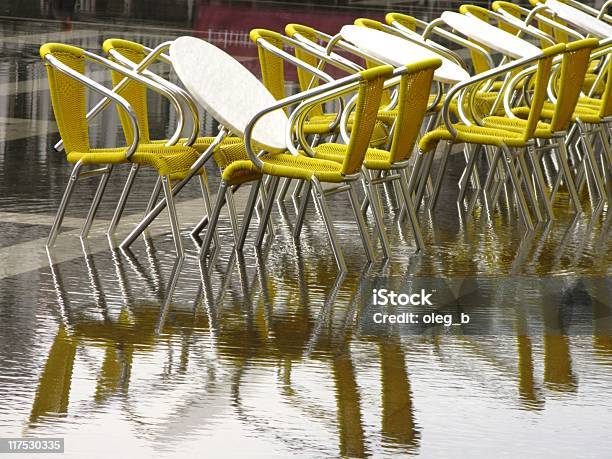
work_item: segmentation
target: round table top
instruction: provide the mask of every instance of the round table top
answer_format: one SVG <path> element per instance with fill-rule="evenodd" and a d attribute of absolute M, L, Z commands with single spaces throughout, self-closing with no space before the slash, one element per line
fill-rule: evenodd
<path fill-rule="evenodd" d="M 246 126 L 256 113 L 278 102 L 259 80 L 247 69 L 234 58 L 215 46 L 198 38 L 183 36 L 175 40 L 170 47 L 170 56 L 173 67 L 181 81 L 197 102 L 218 121 L 238 137 L 243 137 Z M 283 110 L 277 110 L 262 117 L 253 130 L 252 140 L 274 150 L 286 150 L 285 133 L 288 122 L 288 118 Z"/>
<path fill-rule="evenodd" d="M 516 59 L 531 57 L 541 53 L 540 49 L 524 40 L 472 16 L 447 11 L 442 13 L 441 18 L 447 25 L 458 31 L 462 34 L 503 54 Z"/>
<path fill-rule="evenodd" d="M 564 4 L 556 0 L 547 0 L 545 4 L 547 8 L 554 12 L 557 16 L 574 26 L 598 38 L 608 38 L 612 37 L 612 26 L 586 13 L 575 8 L 570 5 Z"/>
<path fill-rule="evenodd" d="M 364 27 L 351 25 L 344 25 L 340 31 L 341 37 L 366 53 L 371 55 L 379 60 L 391 65 L 397 67 L 428 58 L 439 58 L 443 64 L 434 72 L 434 79 L 444 83 L 454 84 L 469 79 L 470 75 L 461 67 L 447 58 L 429 49 L 407 40 L 385 32 Z"/>

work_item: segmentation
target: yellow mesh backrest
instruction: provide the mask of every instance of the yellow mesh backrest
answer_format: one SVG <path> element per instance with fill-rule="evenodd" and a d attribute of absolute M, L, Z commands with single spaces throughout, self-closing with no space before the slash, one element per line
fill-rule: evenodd
<path fill-rule="evenodd" d="M 538 61 L 536 73 L 533 78 L 533 94 L 530 113 L 528 118 L 523 136 L 526 141 L 532 138 L 540 118 L 542 108 L 547 96 L 547 87 L 551 74 L 553 58 L 563 52 L 566 48 L 564 44 L 559 44 L 543 50 L 544 56 Z"/>
<path fill-rule="evenodd" d="M 571 121 L 574 110 L 580 94 L 589 63 L 589 59 L 591 52 L 598 44 L 598 39 L 588 39 L 573 42 L 567 45 L 567 49 L 564 54 L 561 66 L 559 81 L 559 88 L 557 97 L 557 101 L 551 123 L 551 129 L 554 131 L 563 131 L 567 129 Z"/>
<path fill-rule="evenodd" d="M 441 65 L 441 59 L 433 58 L 408 65 L 408 72 L 401 77 L 398 102 L 398 112 L 390 150 L 390 159 L 392 163 L 403 161 L 409 158 L 418 135 L 428 105 L 431 86 L 435 69 Z"/>
<path fill-rule="evenodd" d="M 85 88 L 83 84 L 69 76 L 62 73 L 46 63 L 45 65 L 47 73 L 53 110 L 61 137 L 64 143 L 64 150 L 67 154 L 74 151 L 79 152 L 88 152 L 90 148 L 86 116 L 87 110 L 86 103 Z M 84 75 L 85 59 L 82 49 L 71 46 L 55 43 L 47 43 L 40 48 L 40 54 L 43 59 L 48 55 L 53 56 L 65 65 L 79 73 Z"/>
<path fill-rule="evenodd" d="M 602 101 L 599 115 L 603 118 L 607 117 L 612 115 L 612 57 L 608 56 L 608 64 L 606 69 L 601 71 L 606 71 L 605 79 L 606 77 L 606 82 L 604 91 L 602 95 Z"/>
<path fill-rule="evenodd" d="M 284 63 L 283 59 L 275 55 L 258 45 L 258 53 L 263 83 L 273 96 L 278 100 L 284 99 L 286 95 L 285 90 Z M 259 38 L 263 39 L 270 44 L 282 50 L 283 44 L 281 35 L 275 32 L 263 29 L 253 29 L 250 33 L 251 40 L 256 43 Z"/>
<path fill-rule="evenodd" d="M 385 17 L 386 24 L 393 25 L 393 22 L 397 22 L 404 27 L 412 31 L 416 31 L 416 22 L 414 18 L 410 16 L 399 13 L 388 13 Z"/>
<path fill-rule="evenodd" d="M 366 18 L 359 18 L 354 21 L 354 25 L 373 29 L 381 31 L 385 31 L 382 23 L 378 21 Z"/>
<path fill-rule="evenodd" d="M 297 24 L 288 24 L 285 28 L 286 34 L 291 37 L 298 33 L 312 42 L 316 42 L 317 38 L 316 31 L 309 27 Z M 301 91 L 318 86 L 320 82 L 318 78 L 313 76 L 310 72 L 300 68 L 297 69 L 298 80 Z M 314 55 L 298 47 L 294 47 L 294 53 L 295 57 L 304 62 L 305 62 L 314 67 L 318 67 L 319 61 Z M 323 115 L 323 105 L 315 105 L 309 112 L 310 117 L 311 116 Z"/>
<path fill-rule="evenodd" d="M 347 175 L 354 174 L 360 170 L 367 150 L 369 146 L 370 141 L 376 120 L 385 80 L 392 74 L 393 69 L 390 65 L 385 65 L 370 69 L 360 72 L 363 79 L 359 84 L 358 97 L 354 114 L 354 118 L 353 127 L 347 149 L 347 153 L 342 166 L 342 174 Z"/>
<path fill-rule="evenodd" d="M 491 16 L 489 10 L 475 5 L 462 5 L 459 10 L 463 14 L 469 13 L 474 16 L 483 21 L 489 23 Z M 504 21 L 498 20 L 498 27 L 503 30 L 514 35 L 518 32 L 517 28 L 509 24 Z"/>
<path fill-rule="evenodd" d="M 470 49 L 470 54 L 475 73 L 481 73 L 490 69 L 489 63 L 487 61 L 484 56 L 483 56 L 478 52 Z M 460 14 L 465 14 L 469 12 L 476 17 L 488 23 L 488 14 L 487 10 L 481 11 L 483 9 L 475 10 L 470 7 L 473 5 L 463 5 L 459 8 Z M 489 52 L 489 48 L 485 45 L 470 38 L 468 38 L 469 41 L 481 47 L 486 51 Z"/>
<path fill-rule="evenodd" d="M 147 93 L 147 88 L 143 85 L 131 79 L 118 93 L 127 100 L 134 110 L 137 116 L 141 143 L 148 143 L 150 139 L 148 120 Z M 118 51 L 124 57 L 137 64 L 141 62 L 147 54 L 143 46 L 137 43 L 121 39 L 108 39 L 103 44 L 104 51 L 108 54 L 111 49 Z M 117 111 L 128 144 L 132 142 L 132 132 L 130 119 L 123 109 L 117 107 Z M 111 73 L 113 86 L 117 85 L 124 77 L 120 73 L 113 71 Z"/>
<path fill-rule="evenodd" d="M 569 42 L 569 37 L 567 33 L 542 21 L 538 20 L 537 23 L 538 28 L 543 32 L 553 36 L 555 40 L 559 43 L 565 43 Z M 564 26 L 568 26 L 566 22 L 557 17 L 553 17 L 549 12 L 545 10 L 540 10 L 538 14 L 559 24 Z"/>
<path fill-rule="evenodd" d="M 383 31 L 383 24 L 378 21 L 373 20 L 365 18 L 359 18 L 354 21 L 355 25 L 362 27 L 370 28 L 376 30 Z M 381 106 L 385 107 L 390 104 L 391 100 L 391 95 L 389 90 L 383 90 L 381 101 Z M 379 66 L 380 64 L 373 62 L 369 60 L 366 60 L 366 67 L 369 69 Z"/>

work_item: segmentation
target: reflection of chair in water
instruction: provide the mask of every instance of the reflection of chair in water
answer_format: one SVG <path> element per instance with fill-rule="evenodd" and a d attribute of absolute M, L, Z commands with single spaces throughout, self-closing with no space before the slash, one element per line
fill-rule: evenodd
<path fill-rule="evenodd" d="M 289 426 L 282 432 L 267 418 L 263 421 L 248 388 L 252 381 L 272 361 L 278 382 L 280 402 L 292 410 L 297 410 L 321 426 L 321 431 L 338 435 L 338 451 L 341 456 L 360 457 L 367 454 L 365 419 L 368 407 L 364 402 L 362 385 L 358 383 L 358 366 L 349 346 L 355 317 L 359 309 L 358 301 L 368 269 L 361 275 L 341 274 L 320 304 L 321 293 L 307 285 L 322 285 L 328 272 L 324 263 L 314 266 L 305 264 L 299 244 L 296 248 L 297 257 L 285 254 L 273 260 L 258 255 L 255 277 L 257 282 L 245 279 L 246 271 L 242 255 L 230 260 L 230 270 L 220 275 L 224 291 L 228 292 L 237 263 L 244 297 L 237 299 L 216 292 L 207 267 L 201 271 L 208 293 L 203 295 L 209 309 L 216 312 L 217 333 L 216 342 L 219 358 L 233 365 L 232 387 L 233 403 L 240 420 L 262 434 L 274 428 L 276 438 L 282 438 L 284 442 L 301 441 Z M 411 394 L 402 346 L 398 341 L 380 340 L 383 435 L 386 447 L 395 451 L 412 451 L 418 444 L 419 434 L 415 427 Z M 321 385 L 312 390 L 313 379 L 300 377 L 317 360 L 329 368 L 335 399 L 335 419 L 323 401 L 326 395 Z"/>
<path fill-rule="evenodd" d="M 89 312 L 87 307 L 71 308 L 70 290 L 65 288 L 59 265 L 55 264 L 49 253 L 51 272 L 58 299 L 60 326 L 49 352 L 46 363 L 39 381 L 30 417 L 30 423 L 34 424 L 44 417 L 68 412 L 70 390 L 72 385 L 74 364 L 78 356 L 78 348 L 100 347 L 104 349 L 104 356 L 97 378 L 94 399 L 95 404 L 106 403 L 114 394 L 123 393 L 126 397 L 131 377 L 132 360 L 135 349 L 151 348 L 155 343 L 163 326 L 160 316 L 160 306 L 153 304 L 130 304 L 133 297 L 129 290 L 121 259 L 114 252 L 113 257 L 124 302 L 119 312 L 114 314 L 109 310 L 93 257 L 86 252 L 84 258 L 95 303 L 95 310 Z M 174 267 L 166 300 L 161 312 L 167 308 L 172 296 L 172 287 L 179 275 L 182 261 L 179 257 Z M 88 358 L 86 351 L 83 355 Z M 103 318 L 95 317 L 99 314 Z"/>

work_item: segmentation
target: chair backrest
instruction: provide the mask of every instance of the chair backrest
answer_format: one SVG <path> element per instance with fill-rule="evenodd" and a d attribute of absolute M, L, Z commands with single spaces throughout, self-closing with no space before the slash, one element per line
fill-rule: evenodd
<path fill-rule="evenodd" d="M 317 42 L 317 34 L 315 29 L 304 25 L 296 24 L 287 24 L 285 28 L 285 33 L 292 38 L 297 32 L 305 38 L 313 42 Z M 301 68 L 297 68 L 297 72 L 300 89 L 302 91 L 318 86 L 320 82 L 318 78 L 314 77 L 312 74 Z M 304 62 L 314 67 L 317 67 L 319 63 L 317 58 L 312 54 L 298 47 L 294 47 L 294 53 L 295 57 Z M 315 105 L 308 114 L 311 116 L 323 115 L 323 105 Z"/>
<path fill-rule="evenodd" d="M 572 116 L 581 93 L 584 80 L 589 64 L 590 55 L 593 49 L 597 47 L 599 43 L 597 39 L 592 38 L 572 42 L 567 44 L 561 65 L 559 79 L 557 83 L 558 87 L 557 101 L 551 123 L 551 129 L 553 132 L 566 130 L 571 122 Z"/>
<path fill-rule="evenodd" d="M 285 83 L 284 60 L 258 44 L 258 54 L 262 77 L 262 82 L 274 97 L 278 100 L 286 98 Z M 282 51 L 283 45 L 282 36 L 276 32 L 264 29 L 252 29 L 249 34 L 251 41 L 257 44 L 257 40 L 261 38 Z"/>
<path fill-rule="evenodd" d="M 139 128 L 141 143 L 148 143 L 150 139 L 148 120 L 147 88 L 139 82 L 131 80 L 117 93 L 129 102 L 136 114 Z M 136 64 L 140 63 L 145 57 L 147 53 L 145 49 L 141 44 L 126 40 L 120 39 L 106 39 L 103 44 L 103 49 L 106 54 L 109 54 L 111 50 L 115 50 L 127 59 Z M 128 145 L 132 140 L 132 132 L 130 121 L 128 115 L 121 109 L 117 107 L 119 117 Z M 116 71 L 111 71 L 112 83 L 115 86 L 125 77 Z"/>
<path fill-rule="evenodd" d="M 479 53 L 474 50 L 470 49 L 470 55 L 472 60 L 472 64 L 475 73 L 481 73 L 485 71 L 490 70 L 490 66 L 486 59 Z M 476 17 L 488 23 L 488 15 L 485 16 L 481 11 L 472 11 L 469 7 L 472 5 L 462 5 L 459 9 L 460 13 L 464 14 L 469 11 Z M 484 49 L 485 51 L 490 52 L 490 48 L 487 46 L 468 37 L 468 40 Z"/>
<path fill-rule="evenodd" d="M 398 98 L 398 111 L 390 149 L 390 156 L 391 164 L 409 159 L 420 130 L 427 109 L 434 72 L 443 62 L 437 58 L 432 58 L 409 64 L 407 73 L 401 76 Z"/>
<path fill-rule="evenodd" d="M 383 24 L 378 21 L 373 20 L 365 18 L 359 18 L 354 21 L 354 25 L 369 28 L 380 31 L 385 32 Z M 385 107 L 391 103 L 391 95 L 388 90 L 384 90 L 381 99 L 381 106 Z M 366 59 L 366 68 L 373 68 L 380 65 L 379 63 Z"/>
<path fill-rule="evenodd" d="M 388 25 L 392 26 L 395 21 L 402 26 L 412 31 L 416 32 L 416 26 L 417 24 L 415 19 L 411 16 L 399 13 L 394 12 L 392 13 L 388 13 L 385 17 L 385 21 Z"/>
<path fill-rule="evenodd" d="M 606 72 L 605 79 L 606 77 L 606 82 L 602 96 L 602 101 L 600 111 L 599 113 L 600 117 L 604 118 L 612 116 L 612 55 L 610 55 L 612 52 L 612 47 L 608 53 L 607 58 L 608 60 L 606 68 L 601 70 Z"/>
<path fill-rule="evenodd" d="M 491 6 L 494 11 L 501 14 L 501 10 L 505 11 L 523 22 L 525 18 L 522 7 L 516 4 L 506 1 L 494 1 Z M 561 43 L 566 43 L 569 39 L 567 33 L 541 21 L 537 20 L 537 26 L 539 30 L 549 35 L 554 37 L 556 42 Z M 549 42 L 541 38 L 539 46 L 543 48 L 549 46 Z M 541 10 L 540 14 L 546 18 L 551 19 L 549 14 Z M 561 25 L 562 22 L 558 21 Z"/>
<path fill-rule="evenodd" d="M 547 86 L 552 73 L 552 66 L 554 57 L 564 52 L 566 48 L 566 44 L 559 44 L 542 50 L 543 56 L 538 60 L 536 72 L 532 79 L 533 85 L 533 95 L 531 101 L 530 111 L 523 135 L 524 141 L 533 138 L 538 122 L 541 118 L 541 113 L 547 94 Z"/>
<path fill-rule="evenodd" d="M 64 144 L 64 150 L 67 154 L 74 151 L 83 152 L 90 152 L 90 146 L 87 121 L 86 89 L 82 83 L 56 69 L 45 61 L 52 104 L 54 113 L 60 134 Z M 56 43 L 47 43 L 40 47 L 40 56 L 44 59 L 49 55 L 84 76 L 85 64 L 85 57 L 82 49 L 68 45 Z"/>
<path fill-rule="evenodd" d="M 378 112 L 382 96 L 384 83 L 393 73 L 393 67 L 388 65 L 384 65 L 361 71 L 362 79 L 359 84 L 357 101 L 354 113 L 353 128 L 351 132 L 346 155 L 342 167 L 342 174 L 347 175 L 355 174 L 360 171 L 366 153 L 370 143 Z"/>

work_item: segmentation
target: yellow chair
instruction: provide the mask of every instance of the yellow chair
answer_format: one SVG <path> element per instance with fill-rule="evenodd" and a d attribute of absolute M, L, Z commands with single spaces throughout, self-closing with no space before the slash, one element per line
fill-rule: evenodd
<path fill-rule="evenodd" d="M 285 26 L 285 33 L 292 38 L 298 38 L 298 42 L 302 43 L 306 46 L 294 48 L 296 58 L 316 68 L 320 63 L 320 55 L 315 52 L 319 42 L 327 43 L 332 37 L 309 26 L 292 23 Z M 383 146 L 387 140 L 388 129 L 393 125 L 397 112 L 389 107 L 393 106 L 390 91 L 384 90 L 381 100 L 381 106 L 377 114 L 377 121 L 371 146 Z M 314 122 L 328 123 L 337 116 L 333 113 L 324 113 L 323 107 L 319 105 L 312 108 L 310 120 Z M 347 58 L 341 62 L 334 59 L 335 53 L 331 53 L 329 60 L 324 61 L 343 71 L 353 73 L 361 69 L 354 62 L 349 68 L 345 64 L 349 63 Z M 298 68 L 298 80 L 302 91 L 317 85 L 319 81 L 314 81 L 310 75 Z M 366 67 L 371 68 L 381 64 L 366 59 Z M 379 134 L 385 132 L 384 140 Z"/>
<path fill-rule="evenodd" d="M 324 195 L 335 192 L 347 191 L 353 208 L 367 256 L 370 261 L 375 258 L 366 226 L 360 211 L 354 186 L 356 181 L 360 178 L 360 172 L 373 132 L 385 80 L 393 74 L 393 68 L 389 66 L 379 66 L 317 87 L 298 95 L 280 101 L 274 106 L 261 112 L 252 119 L 245 131 L 245 145 L 251 161 L 234 161 L 223 172 L 222 179 L 216 203 L 211 216 L 211 224 L 216 224 L 227 187 L 255 173 L 270 175 L 269 191 L 256 238 L 256 246 L 260 246 L 263 241 L 264 229 L 271 212 L 273 202 L 280 178 L 303 179 L 311 190 L 315 201 L 323 218 L 337 264 L 341 271 L 346 271 L 346 265 L 336 237 L 330 213 Z M 313 158 L 302 153 L 295 156 L 289 153 L 270 153 L 260 157 L 253 152 L 250 142 L 253 127 L 262 116 L 272 110 L 306 100 L 302 105 L 306 111 L 313 105 L 338 97 L 355 90 L 357 85 L 358 96 L 354 118 L 354 128 L 351 133 L 346 155 L 343 163 Z M 243 220 L 241 237 L 236 250 L 241 250 L 247 233 L 260 181 L 253 183 Z M 208 230 L 202 247 L 201 258 L 206 257 L 213 234 Z M 229 152 L 242 148 L 242 146 L 223 146 L 220 150 Z M 323 190 L 322 183 L 338 184 L 334 188 Z"/>
<path fill-rule="evenodd" d="M 385 182 L 398 181 L 402 191 L 401 195 L 408 212 L 408 217 L 414 233 L 418 249 L 424 249 L 424 243 L 411 196 L 411 191 L 408 186 L 409 180 L 407 172 L 409 166 L 408 162 L 410 158 L 429 104 L 429 92 L 433 79 L 434 72 L 441 64 L 441 60 L 433 58 L 407 65 L 407 71 L 401 77 L 399 85 L 397 115 L 389 150 L 369 148 L 366 152 L 363 166 L 363 174 L 367 195 L 372 204 L 374 217 L 381 240 L 382 249 L 386 257 L 390 257 L 390 251 L 386 237 L 381 209 L 377 204 L 379 200 L 376 186 Z M 340 163 L 344 162 L 349 150 L 347 145 L 331 144 L 323 144 L 314 148 L 315 157 Z M 389 173 L 383 178 L 376 178 L 372 175 L 372 171 Z M 301 222 L 300 216 L 297 221 Z"/>
<path fill-rule="evenodd" d="M 425 153 L 434 151 L 440 140 L 448 141 L 435 185 L 430 208 L 435 205 L 451 144 L 466 143 L 473 145 L 468 158 L 468 163 L 460 184 L 459 202 L 463 201 L 467 187 L 467 183 L 475 163 L 478 146 L 492 146 L 503 152 L 505 166 L 515 190 L 522 218 L 528 229 L 533 229 L 533 224 L 527 203 L 517 173 L 514 158 L 517 158 L 519 167 L 524 177 L 529 177 L 526 163 L 522 151 L 514 156 L 510 149 L 525 149 L 531 142 L 540 118 L 540 114 L 546 95 L 546 87 L 552 72 L 553 58 L 565 51 L 565 44 L 559 44 L 545 49 L 537 56 L 521 59 L 476 76 L 465 82 L 454 86 L 447 95 L 443 112 L 444 125 L 424 135 L 419 144 L 419 153 L 414 167 L 417 173 Z M 536 72 L 533 78 L 534 88 L 529 119 L 522 132 L 515 132 L 503 129 L 483 126 L 476 124 L 451 123 L 448 110 L 449 103 L 459 91 L 477 88 L 483 82 L 494 76 L 510 72 L 537 63 Z M 530 179 L 525 181 L 526 188 L 534 205 L 537 218 L 541 218 Z"/>
<path fill-rule="evenodd" d="M 138 118 L 141 135 L 141 143 L 150 143 L 158 145 L 168 144 L 169 139 L 151 139 L 148 126 L 148 114 L 147 87 L 136 81 L 130 80 L 118 91 L 130 104 L 134 109 Z M 149 50 L 139 43 L 117 38 L 112 38 L 104 41 L 102 50 L 115 61 L 128 67 L 133 68 L 142 62 L 149 54 Z M 192 108 L 193 122 L 196 131 L 191 138 L 179 138 L 177 143 L 191 146 L 200 154 L 205 153 L 215 141 L 214 137 L 195 136 L 199 127 L 199 120 L 197 116 L 197 108 Z M 134 164 L 129 176 L 109 228 L 109 233 L 114 232 L 124 207 L 139 166 Z M 199 178 L 207 214 L 210 214 L 211 207 L 207 176 L 204 169 Z M 224 169 L 231 161 L 247 159 L 246 155 L 236 158 L 224 156 L 217 148 L 213 153 L 213 157 L 219 168 Z M 185 92 L 166 81 L 157 77 L 157 81 L 176 91 L 181 91 L 178 95 L 196 107 L 195 102 L 189 100 L 190 96 Z M 119 116 L 126 138 L 130 138 L 131 134 L 129 121 L 125 114 L 119 110 Z M 150 211 L 161 190 L 159 180 L 152 194 L 146 213 Z M 112 71 L 112 81 L 114 86 L 118 86 L 125 77 L 119 72 Z M 220 145 L 238 144 L 242 141 L 235 137 L 225 137 Z M 192 232 L 192 235 L 200 234 L 206 220 L 202 221 Z M 228 203 L 231 215 L 235 215 L 233 201 L 230 196 Z M 155 75 L 145 71 L 145 75 L 155 78 Z"/>
<path fill-rule="evenodd" d="M 114 165 L 127 163 L 148 166 L 154 168 L 160 176 L 167 201 L 171 227 L 177 252 L 181 257 L 183 253 L 177 216 L 172 197 L 171 181 L 181 179 L 188 171 L 199 155 L 191 147 L 140 144 L 140 135 L 137 115 L 125 99 L 85 76 L 85 61 L 89 60 L 120 72 L 123 68 L 96 55 L 73 46 L 55 43 L 47 43 L 40 48 L 40 54 L 44 61 L 47 72 L 53 109 L 68 161 L 75 164 L 47 241 L 47 246 L 53 245 L 62 223 L 69 202 L 74 192 L 78 180 L 88 177 L 102 175 L 82 232 L 82 237 L 86 237 L 102 197 L 105 188 Z M 129 120 L 131 133 L 130 146 L 115 148 L 90 148 L 87 122 L 86 87 L 108 98 L 125 112 Z M 82 172 L 82 167 L 89 165 L 105 165 L 101 168 Z M 146 84 L 147 80 L 140 76 L 140 81 Z"/>
<path fill-rule="evenodd" d="M 566 137 L 580 94 L 585 75 L 588 67 L 590 54 L 598 45 L 598 40 L 593 38 L 568 43 L 561 62 L 556 83 L 557 91 L 557 99 L 555 103 L 544 101 L 541 112 L 541 118 L 549 119 L 551 123 L 539 122 L 533 134 L 535 139 L 544 139 L 554 146 L 557 153 L 557 160 L 561 166 L 559 176 L 563 176 L 576 212 L 581 212 L 581 205 L 569 164 L 566 143 Z M 513 112 L 523 118 L 512 118 L 497 116 L 486 117 L 482 120 L 485 126 L 504 129 L 519 133 L 524 132 L 528 125 L 532 110 L 531 106 L 513 107 Z M 589 164 L 593 173 L 600 198 L 605 200 L 605 188 L 592 149 L 587 149 Z M 550 199 L 544 191 L 543 199 L 547 213 L 552 220 L 553 216 L 552 203 L 559 183 L 558 179 Z M 538 157 L 532 155 L 532 161 L 537 176 L 541 176 L 540 161 Z"/>
<path fill-rule="evenodd" d="M 577 40 L 585 39 L 585 37 L 570 27 L 560 18 L 551 16 L 546 10 L 539 10 L 535 16 L 535 23 L 540 30 L 553 38 L 559 43 L 569 43 L 570 39 Z M 532 11 L 519 5 L 505 1 L 496 1 L 491 4 L 491 8 L 495 11 L 507 17 L 513 17 L 524 23 L 528 20 L 529 16 L 533 16 Z M 599 62 L 592 61 L 584 81 L 583 90 L 590 91 L 595 83 L 597 77 L 596 70 Z M 593 92 L 600 95 L 603 89 L 602 85 L 597 86 Z M 541 47 L 545 47 L 549 45 L 541 40 Z M 533 23 L 533 19 L 529 22 Z"/>
<path fill-rule="evenodd" d="M 299 62 L 303 62 L 312 67 L 311 63 L 297 59 L 289 60 L 291 56 L 287 55 L 281 56 L 277 50 L 283 51 L 283 47 L 292 46 L 296 55 L 302 55 L 303 50 L 299 43 L 274 31 L 258 28 L 250 31 L 250 39 L 258 46 L 258 54 L 262 76 L 262 81 L 266 87 L 277 100 L 281 100 L 287 96 L 286 89 L 284 62 L 288 61 L 297 66 L 300 89 L 303 91 L 315 86 L 319 83 L 319 76 L 313 73 L 304 65 L 299 66 Z M 321 105 L 313 108 L 308 118 L 303 124 L 302 132 L 306 135 L 328 136 L 338 134 L 338 123 L 333 122 L 340 117 L 338 113 L 323 113 Z M 371 142 L 371 146 L 381 146 L 387 142 L 388 134 L 388 127 L 381 119 L 376 122 Z M 352 118 L 347 126 L 352 129 Z M 271 47 L 277 48 L 273 53 Z M 383 115 L 384 120 L 389 119 Z"/>

